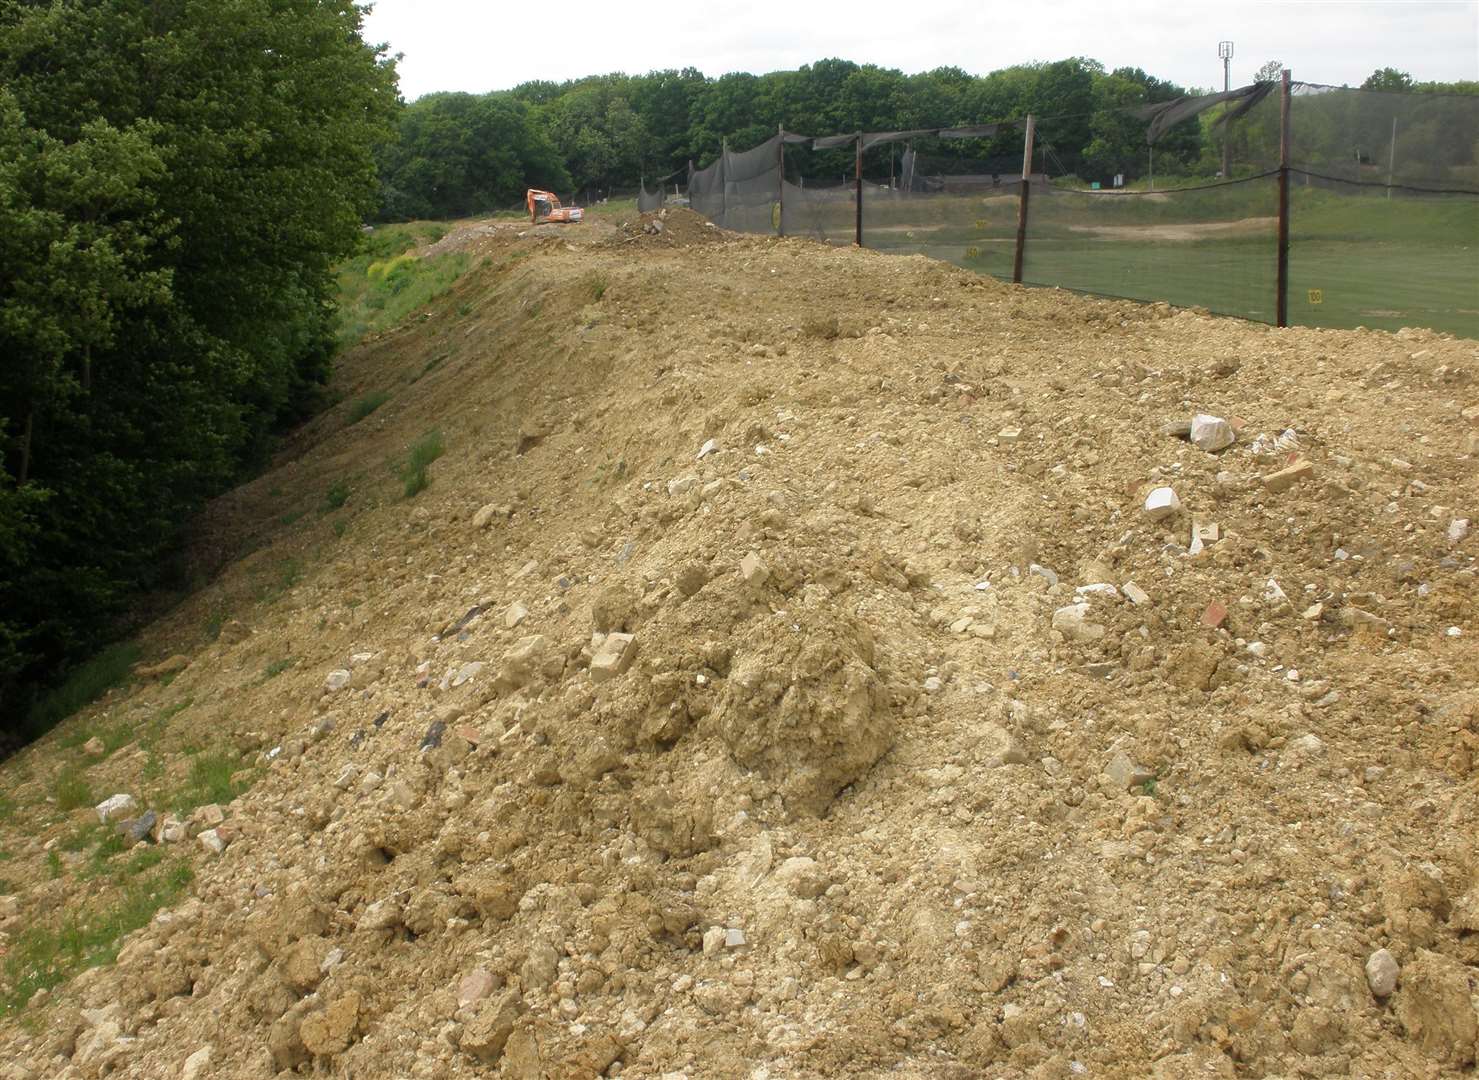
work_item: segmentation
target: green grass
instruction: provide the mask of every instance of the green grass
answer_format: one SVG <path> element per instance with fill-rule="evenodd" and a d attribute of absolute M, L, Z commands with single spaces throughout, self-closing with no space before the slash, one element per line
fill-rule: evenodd
<path fill-rule="evenodd" d="M 419 373 L 409 379 L 409 383 L 414 383 L 426 375 L 434 371 L 447 359 L 450 354 L 445 352 L 437 355 L 427 362 Z"/>
<path fill-rule="evenodd" d="M 13 798 L 0 792 L 0 823 L 5 823 L 10 821 L 15 815 L 17 808 L 17 804 Z"/>
<path fill-rule="evenodd" d="M 409 249 L 439 239 L 446 231 L 446 226 L 427 222 L 382 226 L 366 236 L 362 253 L 338 266 L 339 310 L 338 338 L 341 346 L 350 346 L 368 334 L 388 329 L 451 288 L 471 264 L 465 253 L 450 253 L 424 259 L 408 253 Z"/>
<path fill-rule="evenodd" d="M 255 572 L 256 584 L 256 598 L 259 603 L 271 603 L 292 589 L 301 580 L 303 572 L 301 560 L 295 557 L 287 557 Z"/>
<path fill-rule="evenodd" d="M 109 690 L 127 681 L 133 666 L 141 656 L 138 646 L 130 642 L 123 642 L 108 647 L 71 671 L 61 684 L 44 694 L 31 709 L 25 726 L 32 737 L 39 736 L 79 710 L 102 696 Z"/>
<path fill-rule="evenodd" d="M 65 769 L 58 775 L 54 784 L 53 793 L 59 810 L 68 811 L 84 807 L 93 806 L 96 802 L 93 791 L 86 777 L 82 775 L 80 768 L 74 766 Z"/>
<path fill-rule="evenodd" d="M 440 431 L 434 430 L 425 434 L 411 447 L 406 464 L 401 471 L 405 496 L 410 499 L 427 487 L 430 481 L 427 472 L 428 467 L 444 454 L 444 442 Z"/>
<path fill-rule="evenodd" d="M 106 906 L 88 908 L 63 919 L 58 926 L 29 928 L 20 934 L 4 960 L 4 985 L 0 989 L 0 1016 L 9 1016 L 21 1010 L 38 990 L 57 986 L 85 969 L 115 962 L 122 937 L 146 925 L 157 911 L 175 901 L 188 887 L 194 876 L 189 864 L 182 861 L 155 868 L 155 872 L 142 875 L 125 887 L 119 900 Z"/>
<path fill-rule="evenodd" d="M 263 674 L 259 680 L 259 684 L 267 682 L 295 666 L 298 659 L 289 657 L 269 663 L 264 670 Z"/>
<path fill-rule="evenodd" d="M 352 405 L 345 426 L 351 426 L 361 421 L 370 415 L 389 400 L 391 395 L 384 391 L 373 391 L 358 398 Z"/>
<path fill-rule="evenodd" d="M 332 482 L 326 493 L 324 507 L 324 512 L 328 513 L 338 509 L 345 505 L 350 495 L 350 488 L 348 482 L 342 479 Z"/>
<path fill-rule="evenodd" d="M 183 818 L 197 807 L 213 803 L 223 805 L 231 802 L 247 788 L 249 783 L 232 783 L 232 776 L 240 770 L 240 760 L 234 755 L 225 751 L 200 752 L 192 761 L 189 775 L 185 783 L 165 800 L 173 812 Z"/>

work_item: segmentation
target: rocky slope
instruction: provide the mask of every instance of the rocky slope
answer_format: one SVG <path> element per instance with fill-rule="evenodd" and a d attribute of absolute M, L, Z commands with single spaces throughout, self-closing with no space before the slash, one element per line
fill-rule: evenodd
<path fill-rule="evenodd" d="M 1275 330 L 1189 312 L 1013 288 L 922 259 L 724 235 L 677 211 L 650 228 L 472 227 L 441 248 L 470 247 L 482 264 L 430 310 L 344 359 L 345 396 L 393 390 L 382 409 L 346 427 L 347 404 L 301 431 L 280 468 L 218 502 L 200 531 L 197 557 L 225 572 L 144 637 L 152 659 L 181 655 L 189 666 L 119 691 L 0 769 L 14 811 L 0 826 L 8 947 L 128 888 L 107 874 L 152 852 L 195 877 L 106 964 L 35 996 L 0 1028 L 0 1077 L 460 1077 L 803 1078 L 1459 1076 L 1473 1069 L 1479 1036 L 1479 700 L 1473 514 L 1479 506 L 1479 348 L 1435 334 Z M 96 797 L 128 793 L 139 845 L 58 856 L 94 809 L 60 810 L 57 781 L 82 769 Z M 170 799 L 212 753 L 231 774 L 228 803 Z M 446 446 L 420 495 L 402 494 L 407 448 L 433 428 Z M 89 752 L 75 733 L 110 734 Z"/>

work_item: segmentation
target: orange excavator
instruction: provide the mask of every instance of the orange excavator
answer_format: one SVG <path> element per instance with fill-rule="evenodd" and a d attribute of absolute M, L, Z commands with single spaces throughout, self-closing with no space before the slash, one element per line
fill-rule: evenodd
<path fill-rule="evenodd" d="M 559 199 L 554 193 L 535 189 L 528 189 L 526 193 L 526 202 L 531 218 L 531 225 L 538 224 L 541 220 L 556 223 L 576 223 L 583 220 L 583 210 L 578 207 L 562 207 Z"/>

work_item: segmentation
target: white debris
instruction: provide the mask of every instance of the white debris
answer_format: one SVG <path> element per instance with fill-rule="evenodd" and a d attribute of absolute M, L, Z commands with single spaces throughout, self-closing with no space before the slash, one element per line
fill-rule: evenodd
<path fill-rule="evenodd" d="M 1145 510 L 1150 519 L 1154 521 L 1163 519 L 1177 513 L 1181 508 L 1180 500 L 1173 489 L 1169 487 L 1162 487 L 1154 489 L 1147 498 L 1145 504 Z"/>
<path fill-rule="evenodd" d="M 132 815 L 137 808 L 137 804 L 133 796 L 126 794 L 115 794 L 96 806 L 95 809 L 100 821 L 105 823 L 112 819 Z"/>
<path fill-rule="evenodd" d="M 1231 446 L 1236 440 L 1236 436 L 1230 423 L 1223 418 L 1205 414 L 1197 414 L 1192 419 L 1190 437 L 1192 443 L 1206 452 L 1216 452 Z"/>

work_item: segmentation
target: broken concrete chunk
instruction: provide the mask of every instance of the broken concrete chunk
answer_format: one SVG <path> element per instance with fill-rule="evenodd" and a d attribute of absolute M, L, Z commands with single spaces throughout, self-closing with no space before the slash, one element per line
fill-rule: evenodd
<path fill-rule="evenodd" d="M 1152 603 L 1149 595 L 1133 581 L 1127 581 L 1121 587 L 1122 594 L 1138 607 Z"/>
<path fill-rule="evenodd" d="M 590 665 L 590 673 L 593 681 L 602 682 L 617 677 L 629 668 L 636 655 L 635 635 L 626 633 L 614 632 L 607 635 L 593 656 Z"/>
<path fill-rule="evenodd" d="M 1176 514 L 1181 508 L 1180 500 L 1174 490 L 1168 486 L 1154 489 L 1147 498 L 1145 504 L 1145 510 L 1149 518 L 1153 521 L 1158 521 Z"/>
<path fill-rule="evenodd" d="M 1052 618 L 1052 628 L 1062 633 L 1064 637 L 1071 641 L 1082 642 L 1091 642 L 1103 637 L 1106 632 L 1105 626 L 1087 621 L 1090 606 L 1086 601 L 1056 609 Z"/>
<path fill-rule="evenodd" d="M 1191 421 L 1189 436 L 1192 443 L 1202 450 L 1211 453 L 1226 449 L 1237 440 L 1231 424 L 1224 418 L 1205 414 L 1196 414 Z"/>
<path fill-rule="evenodd" d="M 352 671 L 340 669 L 330 672 L 326 678 L 324 688 L 327 693 L 336 693 L 349 685 L 352 678 Z"/>
<path fill-rule="evenodd" d="M 111 819 L 124 817 L 133 814 L 137 807 L 134 797 L 128 794 L 115 794 L 96 806 L 95 809 L 100 821 L 106 823 Z"/>

